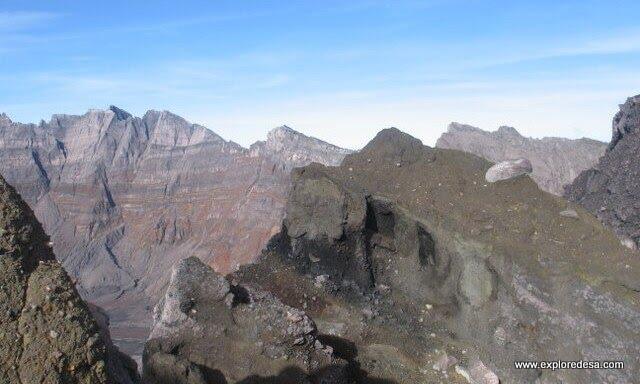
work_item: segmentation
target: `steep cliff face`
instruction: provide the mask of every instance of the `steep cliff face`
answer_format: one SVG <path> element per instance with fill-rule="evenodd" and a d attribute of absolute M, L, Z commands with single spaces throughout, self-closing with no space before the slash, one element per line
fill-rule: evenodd
<path fill-rule="evenodd" d="M 489 132 L 470 126 L 457 123 L 450 123 L 447 132 L 442 134 L 436 143 L 436 147 L 460 150 L 474 154 L 496 163 L 501 161 L 522 158 L 528 159 L 532 163 L 533 169 L 532 177 L 543 190 L 558 195 L 562 195 L 564 191 L 564 186 L 570 183 L 583 171 L 593 166 L 604 153 L 607 144 L 598 141 L 584 138 L 576 140 L 550 137 L 550 138 L 535 139 L 522 136 L 516 129 L 504 126 L 493 132 Z"/>
<path fill-rule="evenodd" d="M 283 230 L 257 264 L 243 266 L 233 277 L 240 282 L 251 282 L 277 295 L 286 305 L 305 309 L 318 325 L 319 336 L 370 376 L 392 383 L 441 382 L 504 383 L 538 383 L 635 382 L 640 370 L 640 338 L 636 330 L 640 323 L 640 261 L 589 213 L 561 198 L 541 191 L 526 174 L 488 184 L 484 177 L 491 164 L 476 156 L 458 151 L 425 147 L 420 141 L 394 129 L 383 131 L 360 152 L 346 157 L 340 167 L 326 167 L 315 164 L 294 171 L 294 183 L 287 207 Z M 623 360 L 626 368 L 610 370 L 514 370 L 514 361 L 553 361 L 562 360 Z"/>
<path fill-rule="evenodd" d="M 104 308 L 110 315 L 114 339 L 145 339 L 152 308 L 168 280 L 168 270 L 178 260 L 188 256 L 197 256 L 224 273 L 255 259 L 268 239 L 278 231 L 290 182 L 289 173 L 292 168 L 316 161 L 336 166 L 348 151 L 300 134 L 286 127 L 278 128 L 270 133 L 266 142 L 258 142 L 249 149 L 225 140 L 202 126 L 191 124 L 170 112 L 149 111 L 140 119 L 120 109 L 112 107 L 107 110 L 92 110 L 81 116 L 55 115 L 48 121 L 38 125 L 13 123 L 5 115 L 0 121 L 0 170 L 25 198 L 52 237 L 54 249 L 71 275 L 77 279 L 79 288 L 84 297 Z"/>
<path fill-rule="evenodd" d="M 569 200 L 575 201 L 594 214 L 606 225 L 612 228 L 629 248 L 637 248 L 640 242 L 640 95 L 630 98 L 622 105 L 613 120 L 613 130 L 612 139 L 605 154 L 593 168 L 583 171 L 573 183 L 566 188 L 565 195 Z"/>
<path fill-rule="evenodd" d="M 56 259 L 50 247 L 48 237 L 30 209 L 10 185 L 0 176 L 0 382 L 9 384 L 32 383 L 134 383 L 137 379 L 135 363 L 119 353 L 111 344 L 107 330 L 99 326 L 86 303 L 82 301 L 71 280 Z"/>

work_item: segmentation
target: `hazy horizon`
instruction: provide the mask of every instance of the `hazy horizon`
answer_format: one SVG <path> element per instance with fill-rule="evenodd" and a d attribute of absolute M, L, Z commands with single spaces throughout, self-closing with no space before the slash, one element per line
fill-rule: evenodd
<path fill-rule="evenodd" d="M 635 72 L 640 62 L 640 33 L 635 16 L 640 10 L 638 2 L 624 1 L 613 4 L 601 1 L 539 2 L 421 1 L 409 0 L 393 1 L 357 0 L 346 3 L 338 1 L 314 2 L 186 2 L 179 7 L 169 2 L 140 3 L 124 2 L 96 3 L 4 2 L 0 9 L 0 110 L 19 122 L 36 122 L 55 113 L 80 114 L 91 108 L 105 108 L 112 103 L 139 117 L 148 109 L 168 110 L 245 146 L 262 139 L 270 128 L 285 124 L 305 134 L 346 148 L 360 148 L 382 128 L 394 126 L 432 145 L 452 120 L 492 131 L 503 125 L 513 126 L 524 136 L 586 137 L 609 142 L 612 117 L 627 97 L 640 93 L 640 79 Z"/>

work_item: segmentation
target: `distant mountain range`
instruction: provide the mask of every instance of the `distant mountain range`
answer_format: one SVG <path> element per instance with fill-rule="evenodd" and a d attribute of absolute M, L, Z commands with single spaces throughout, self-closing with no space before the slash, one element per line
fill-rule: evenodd
<path fill-rule="evenodd" d="M 526 158 L 532 163 L 533 169 L 532 177 L 541 189 L 556 195 L 563 195 L 564 186 L 570 183 L 583 171 L 593 166 L 604 153 L 607 144 L 602 142 L 586 138 L 574 140 L 564 138 L 548 137 L 537 139 L 522 136 L 515 128 L 504 126 L 493 132 L 489 132 L 469 125 L 455 123 L 451 123 L 446 132 L 437 140 L 436 147 L 460 150 L 478 155 L 493 162 L 498 162 L 518 158 Z"/>
<path fill-rule="evenodd" d="M 286 126 L 276 128 L 269 132 L 265 141 L 258 141 L 248 148 L 224 139 L 210 130 L 166 111 L 149 111 L 140 118 L 113 106 L 106 110 L 90 110 L 83 115 L 55 115 L 47 122 L 24 124 L 13 122 L 6 114 L 0 114 L 0 173 L 13 185 L 32 208 L 52 238 L 54 250 L 71 276 L 77 279 L 78 288 L 84 298 L 104 308 L 110 317 L 112 337 L 127 353 L 138 355 L 150 325 L 152 307 L 165 290 L 171 266 L 184 257 L 196 256 L 223 274 L 235 271 L 239 266 L 255 261 L 269 239 L 280 230 L 291 182 L 291 170 L 314 162 L 336 167 L 350 151 L 304 135 Z M 534 165 L 533 178 L 542 189 L 558 195 L 582 171 L 594 165 L 605 150 L 607 144 L 588 139 L 572 140 L 556 138 L 534 139 L 523 137 L 514 128 L 502 127 L 495 133 L 453 122 L 437 143 L 437 147 L 464 150 L 495 162 L 510 158 L 525 157 Z"/>
<path fill-rule="evenodd" d="M 152 319 L 151 310 L 168 281 L 168 271 L 177 260 L 195 255 L 223 274 L 254 260 L 269 238 L 279 231 L 290 182 L 289 175 L 292 168 L 315 162 L 337 166 L 349 151 L 299 133 L 285 126 L 273 129 L 264 141 L 259 141 L 247 148 L 222 138 L 208 129 L 165 111 L 148 111 L 141 119 L 113 106 L 106 110 L 91 110 L 81 116 L 57 115 L 39 125 L 14 123 L 4 114 L 0 115 L 0 172 L 18 191 L 32 208 L 52 238 L 54 250 L 70 274 L 77 279 L 79 289 L 84 298 L 103 307 L 110 316 L 114 340 L 130 353 L 137 354 Z"/>

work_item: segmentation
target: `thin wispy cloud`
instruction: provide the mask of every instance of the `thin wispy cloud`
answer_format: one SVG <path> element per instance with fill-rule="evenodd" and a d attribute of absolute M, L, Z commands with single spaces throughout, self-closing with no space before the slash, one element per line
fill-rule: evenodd
<path fill-rule="evenodd" d="M 48 12 L 40 12 L 18 11 L 10 12 L 4 11 L 0 11 L 0 31 L 4 32 L 11 31 L 20 31 L 40 25 L 60 17 L 60 14 Z"/>

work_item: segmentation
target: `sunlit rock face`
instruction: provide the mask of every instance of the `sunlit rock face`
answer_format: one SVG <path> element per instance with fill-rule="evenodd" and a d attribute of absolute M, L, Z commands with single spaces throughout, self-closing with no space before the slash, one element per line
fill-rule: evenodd
<path fill-rule="evenodd" d="M 349 151 L 303 135 L 287 127 L 276 128 L 269 133 L 266 141 L 256 143 L 248 149 L 222 138 L 203 126 L 192 124 L 170 112 L 149 111 L 141 119 L 115 107 L 104 110 L 91 110 L 81 116 L 55 115 L 48 121 L 37 125 L 14 123 L 5 115 L 0 116 L 0 171 L 24 197 L 51 236 L 54 250 L 70 274 L 77 279 L 79 290 L 85 298 L 102 306 L 110 316 L 114 339 L 144 339 L 151 321 L 151 310 L 167 282 L 171 266 L 183 257 L 197 256 L 223 274 L 254 260 L 269 238 L 278 231 L 290 182 L 289 173 L 295 167 L 315 162 L 336 166 Z M 139 350 L 141 346 L 124 346 Z"/>

